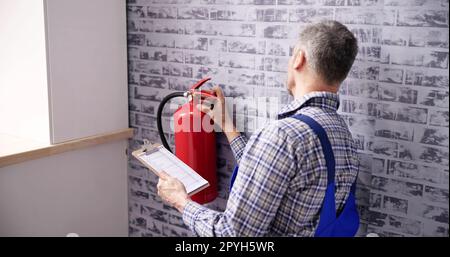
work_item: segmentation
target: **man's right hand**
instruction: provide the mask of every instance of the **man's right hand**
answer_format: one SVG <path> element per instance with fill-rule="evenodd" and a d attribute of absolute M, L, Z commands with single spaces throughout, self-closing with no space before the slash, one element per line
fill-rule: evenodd
<path fill-rule="evenodd" d="M 228 141 L 230 142 L 234 139 L 240 135 L 240 134 L 234 126 L 232 116 L 230 116 L 226 107 L 225 102 L 225 98 L 222 90 L 219 86 L 215 86 L 212 88 L 212 92 L 215 93 L 216 97 L 202 98 L 201 104 L 196 105 L 197 109 L 198 109 L 206 114 L 214 121 L 217 126 L 219 126 L 224 133 L 227 137 Z M 193 96 L 200 97 L 200 92 L 196 92 Z"/>

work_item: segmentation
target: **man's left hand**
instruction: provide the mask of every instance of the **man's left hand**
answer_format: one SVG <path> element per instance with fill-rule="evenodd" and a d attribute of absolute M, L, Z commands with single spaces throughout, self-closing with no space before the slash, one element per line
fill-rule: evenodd
<path fill-rule="evenodd" d="M 183 184 L 177 179 L 169 175 L 163 171 L 161 171 L 159 176 L 159 180 L 157 186 L 158 191 L 158 195 L 165 201 L 177 209 L 182 213 L 183 213 L 184 208 L 190 199 Z"/>

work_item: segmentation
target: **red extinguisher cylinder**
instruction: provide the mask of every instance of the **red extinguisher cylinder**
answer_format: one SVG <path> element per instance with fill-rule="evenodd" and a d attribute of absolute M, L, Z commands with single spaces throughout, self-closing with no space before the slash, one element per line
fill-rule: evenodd
<path fill-rule="evenodd" d="M 218 194 L 216 164 L 216 139 L 213 121 L 205 114 L 194 108 L 193 99 L 183 105 L 174 113 L 175 147 L 176 156 L 193 169 L 201 176 L 209 182 L 210 186 L 201 191 L 191 196 L 192 200 L 200 204 L 208 203 L 214 200 Z"/>

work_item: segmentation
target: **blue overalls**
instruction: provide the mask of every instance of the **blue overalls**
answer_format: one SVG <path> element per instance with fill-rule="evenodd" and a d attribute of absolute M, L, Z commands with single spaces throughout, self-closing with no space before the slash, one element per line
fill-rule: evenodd
<path fill-rule="evenodd" d="M 323 151 L 324 156 L 326 160 L 327 172 L 327 188 L 320 212 L 320 217 L 318 226 L 315 232 L 315 237 L 352 237 L 356 235 L 359 227 L 359 216 L 356 205 L 355 193 L 356 181 L 351 185 L 351 190 L 342 210 L 340 214 L 336 214 L 335 193 L 336 186 L 335 183 L 335 161 L 334 154 L 332 150 L 331 144 L 325 131 L 322 126 L 309 116 L 302 114 L 298 114 L 291 117 L 302 121 L 308 125 L 315 133 L 319 138 Z M 238 172 L 238 166 L 236 166 L 233 172 L 230 185 L 230 192 Z"/>

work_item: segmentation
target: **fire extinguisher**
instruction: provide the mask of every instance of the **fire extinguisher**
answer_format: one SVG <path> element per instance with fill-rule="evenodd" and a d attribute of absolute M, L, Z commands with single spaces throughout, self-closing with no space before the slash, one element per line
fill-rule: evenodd
<path fill-rule="evenodd" d="M 200 204 L 208 203 L 214 200 L 218 196 L 216 165 L 216 138 L 214 130 L 214 124 L 212 120 L 194 106 L 194 92 L 205 83 L 211 79 L 209 77 L 201 80 L 191 87 L 189 91 L 185 92 L 175 92 L 165 96 L 159 105 L 157 112 L 157 126 L 160 138 L 164 147 L 171 152 L 169 144 L 167 142 L 162 126 L 162 114 L 164 107 L 169 100 L 178 97 L 185 97 L 189 101 L 177 109 L 173 115 L 174 129 L 175 155 L 209 182 L 210 186 L 199 192 L 191 196 L 192 200 Z M 215 94 L 202 90 L 200 93 L 201 97 L 216 97 Z"/>

